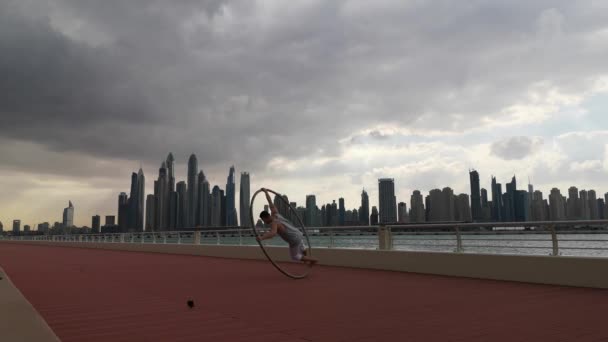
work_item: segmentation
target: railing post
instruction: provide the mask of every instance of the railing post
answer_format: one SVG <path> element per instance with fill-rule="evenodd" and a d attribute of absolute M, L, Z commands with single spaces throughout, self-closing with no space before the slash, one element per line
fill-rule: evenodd
<path fill-rule="evenodd" d="M 216 232 L 216 245 L 220 245 L 220 233 L 218 232 Z"/>
<path fill-rule="evenodd" d="M 330 229 L 329 231 L 330 237 L 329 248 L 333 248 L 334 246 L 334 237 L 333 233 L 334 235 L 333 229 Z"/>
<path fill-rule="evenodd" d="M 552 243 L 552 256 L 559 256 L 559 251 L 558 240 L 556 232 L 555 227 L 554 225 L 550 225 L 549 228 L 551 233 Z"/>
<path fill-rule="evenodd" d="M 124 233 L 121 233 L 120 236 L 120 241 L 121 243 L 125 243 L 125 237 Z"/>
<path fill-rule="evenodd" d="M 200 245 L 201 243 L 201 232 L 199 231 L 194 231 L 193 234 L 193 243 L 196 245 Z"/>
<path fill-rule="evenodd" d="M 152 233 L 153 240 L 153 244 L 156 244 L 157 233 L 154 231 Z"/>
<path fill-rule="evenodd" d="M 242 230 L 240 229 L 238 229 L 239 235 L 239 245 L 242 245 Z"/>
<path fill-rule="evenodd" d="M 166 244 L 167 242 L 167 234 L 165 233 L 162 234 L 163 238 L 163 244 Z"/>
<path fill-rule="evenodd" d="M 177 232 L 177 243 L 180 244 L 181 244 L 181 236 L 180 232 Z"/>
<path fill-rule="evenodd" d="M 456 240 L 457 247 L 456 248 L 456 252 L 458 253 L 462 253 L 464 250 L 462 243 L 462 239 L 459 228 L 458 226 L 455 226 Z"/>
<path fill-rule="evenodd" d="M 392 248 L 392 235 L 390 227 L 382 226 L 381 225 L 378 229 L 379 249 L 380 250 L 391 250 Z"/>

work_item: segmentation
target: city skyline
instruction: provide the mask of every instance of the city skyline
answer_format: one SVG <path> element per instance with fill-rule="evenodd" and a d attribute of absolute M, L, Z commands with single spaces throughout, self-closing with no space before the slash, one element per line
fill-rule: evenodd
<path fill-rule="evenodd" d="M 567 195 L 563 195 L 560 189 L 553 187 L 548 194 L 539 190 L 528 180 L 525 191 L 517 187 L 515 174 L 504 188 L 494 175 L 490 176 L 491 182 L 484 187 L 477 169 L 468 169 L 470 192 L 458 194 L 450 187 L 430 189 L 427 196 L 419 190 L 414 190 L 409 198 L 409 209 L 406 200 L 396 196 L 395 180 L 390 178 L 378 178 L 378 193 L 386 192 L 375 205 L 370 205 L 368 192 L 363 188 L 358 203 L 347 203 L 343 197 L 318 205 L 316 194 L 306 194 L 304 202 L 290 201 L 307 224 L 312 222 L 329 225 L 364 224 L 373 220 L 373 215 L 365 216 L 364 204 L 377 208 L 378 223 L 462 221 L 484 222 L 583 219 L 600 219 L 608 215 L 608 192 L 603 194 L 595 189 L 580 189 L 575 186 L 569 186 Z M 172 203 L 174 214 L 167 213 L 169 230 L 199 226 L 204 227 L 225 225 L 234 227 L 227 210 L 227 190 L 231 186 L 236 189 L 235 166 L 230 166 L 225 190 L 215 184 L 205 197 L 200 193 L 194 206 L 195 212 L 195 225 L 188 224 L 190 215 L 189 188 L 186 182 L 170 176 L 175 170 L 173 153 L 169 153 L 159 169 L 159 179 L 166 179 L 169 190 L 171 180 L 176 182 L 175 190 L 177 203 Z M 155 193 L 146 195 L 141 183 L 146 181 L 141 166 L 137 173 L 133 172 L 131 179 L 131 196 L 122 191 L 118 196 L 118 205 L 115 215 L 109 215 L 117 218 L 117 226 L 124 231 L 137 231 L 159 229 L 155 223 L 161 215 L 155 211 L 159 202 L 156 198 L 160 190 L 155 180 Z M 241 193 L 244 189 L 250 195 L 251 178 L 249 172 L 242 172 L 239 184 L 239 208 L 234 207 L 234 217 L 241 226 L 244 216 L 240 213 L 243 206 Z M 69 206 L 63 210 L 62 227 L 79 226 L 74 224 L 74 206 L 69 200 Z M 196 176 L 195 186 L 204 192 L 208 191 L 210 185 L 202 169 Z M 195 154 L 191 154 L 188 163 L 187 174 L 198 171 Z M 25 226 L 49 230 L 51 219 Z M 93 222 L 85 227 L 100 225 L 100 217 L 97 213 L 92 218 Z M 475 218 L 475 202 L 474 197 L 479 200 L 479 215 Z M 275 199 L 275 204 L 282 208 L 283 204 Z M 316 205 L 315 214 L 310 209 L 312 204 Z M 284 215 L 289 215 L 287 209 L 283 208 Z M 263 202 L 255 207 L 266 207 Z M 22 219 L 13 219 L 21 225 Z M 498 210 L 494 205 L 498 200 Z M 380 209 L 388 206 L 389 210 Z M 52 227 L 57 228 L 57 221 Z M 107 217 L 109 213 L 101 213 Z"/>
<path fill-rule="evenodd" d="M 225 188 L 228 167 L 233 165 L 252 174 L 251 188 L 268 187 L 297 197 L 302 204 L 306 194 L 316 194 L 319 205 L 343 198 L 347 207 L 355 207 L 363 188 L 368 189 L 371 206 L 378 205 L 378 178 L 395 179 L 395 196 L 407 204 L 413 190 L 419 189 L 426 196 L 429 190 L 449 186 L 457 195 L 471 191 L 466 169 L 481 170 L 480 180 L 491 198 L 487 177 L 493 173 L 504 187 L 514 173 L 520 182 L 530 177 L 532 183 L 547 195 L 555 186 L 565 193 L 572 184 L 581 189 L 608 190 L 608 67 L 604 61 L 608 51 L 608 19 L 601 2 L 539 1 L 478 2 L 466 5 L 444 1 L 406 2 L 395 0 L 378 2 L 240 1 L 164 3 L 130 1 L 117 3 L 55 0 L 48 2 L 1 1 L 0 5 L 0 49 L 4 57 L 0 62 L 0 87 L 11 90 L 0 95 L 0 219 L 7 227 L 15 216 L 31 226 L 37 222 L 59 221 L 68 199 L 75 205 L 74 225 L 91 225 L 90 216 L 117 211 L 116 195 L 122 192 L 130 195 L 130 173 L 144 169 L 146 195 L 153 193 L 161 156 L 174 152 L 174 161 L 167 160 L 167 192 L 175 190 L 177 179 L 187 182 L 187 158 L 194 152 L 210 183 Z"/>

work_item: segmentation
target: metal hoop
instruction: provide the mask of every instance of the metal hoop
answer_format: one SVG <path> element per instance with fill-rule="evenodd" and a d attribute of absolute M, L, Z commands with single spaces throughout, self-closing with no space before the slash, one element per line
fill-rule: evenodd
<path fill-rule="evenodd" d="M 267 191 L 272 193 L 279 197 L 284 203 L 288 205 L 290 209 L 295 215 L 305 236 L 308 247 L 308 256 L 312 255 L 312 249 L 307 231 L 302 220 L 295 209 L 291 205 L 282 195 L 270 189 L 266 189 Z M 308 275 L 309 271 L 298 275 L 292 274 L 286 271 L 279 266 L 271 257 L 268 253 L 263 244 L 262 241 L 257 241 L 263 252 L 267 258 L 275 268 L 283 274 L 293 279 L 303 279 Z M 254 201 L 256 197 L 259 193 L 264 191 L 262 189 L 258 189 L 253 195 L 251 199 L 250 206 L 250 214 L 251 226 L 255 236 L 257 237 L 259 232 L 256 230 L 253 212 L 253 207 Z"/>

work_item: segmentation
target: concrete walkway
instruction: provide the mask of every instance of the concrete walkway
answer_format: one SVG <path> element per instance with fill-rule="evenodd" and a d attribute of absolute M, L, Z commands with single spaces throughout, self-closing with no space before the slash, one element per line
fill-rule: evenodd
<path fill-rule="evenodd" d="M 60 341 L 44 320 L 22 294 L 13 284 L 0 266 L 0 341 L 23 342 L 57 342 Z"/>
<path fill-rule="evenodd" d="M 15 283 L 63 341 L 419 341 L 608 341 L 608 332 L 604 325 L 608 304 L 607 290 L 562 287 L 333 267 L 316 267 L 310 278 L 298 281 L 287 279 L 266 262 L 177 255 L 23 245 L 0 244 L 0 263 Z M 196 306 L 190 310 L 185 303 L 191 297 Z"/>

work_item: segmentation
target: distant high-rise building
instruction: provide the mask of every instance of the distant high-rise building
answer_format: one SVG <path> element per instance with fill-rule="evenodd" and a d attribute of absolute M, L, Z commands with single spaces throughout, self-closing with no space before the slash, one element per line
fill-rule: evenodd
<path fill-rule="evenodd" d="M 31 229 L 30 225 L 24 225 L 24 233 L 27 233 L 31 231 Z"/>
<path fill-rule="evenodd" d="M 460 194 L 454 198 L 455 214 L 455 221 L 472 222 L 472 214 L 471 207 L 469 203 L 469 196 L 466 194 Z"/>
<path fill-rule="evenodd" d="M 142 168 L 140 168 L 138 173 L 132 173 L 130 196 L 127 201 L 126 224 L 127 231 L 142 231 L 144 222 L 144 203 L 145 183 L 145 179 Z M 121 226 L 122 229 L 126 228 Z M 119 216 L 119 222 L 120 220 L 120 214 Z"/>
<path fill-rule="evenodd" d="M 37 230 L 42 233 L 48 233 L 50 229 L 50 225 L 49 222 L 46 222 L 38 224 Z"/>
<path fill-rule="evenodd" d="M 550 219 L 558 221 L 560 220 L 564 220 L 566 215 L 565 214 L 565 210 L 566 206 L 564 202 L 564 198 L 560 193 L 559 189 L 553 188 L 549 196 L 550 210 Z"/>
<path fill-rule="evenodd" d="M 183 228 L 191 228 L 188 226 L 189 218 L 189 210 L 188 200 L 189 192 L 188 194 L 187 184 L 183 181 L 181 181 L 176 184 L 176 192 L 178 196 L 177 215 L 177 219 L 176 228 L 180 229 Z"/>
<path fill-rule="evenodd" d="M 425 209 L 423 196 L 421 194 L 419 190 L 415 190 L 412 194 L 410 200 L 410 222 L 415 223 L 421 223 L 426 221 Z"/>
<path fill-rule="evenodd" d="M 516 204 L 516 195 L 517 187 L 516 178 L 514 175 L 511 182 L 506 184 L 506 196 L 503 196 L 504 215 L 503 219 L 507 222 L 511 222 L 516 221 L 516 216 L 515 212 Z"/>
<path fill-rule="evenodd" d="M 597 200 L 598 219 L 606 219 L 607 215 L 606 210 L 606 205 L 604 199 L 600 198 L 601 199 L 597 199 Z"/>
<path fill-rule="evenodd" d="M 361 224 L 366 225 L 364 226 L 370 225 L 370 212 L 369 201 L 369 197 L 365 189 L 362 190 L 361 199 L 361 205 L 359 211 L 359 215 Z"/>
<path fill-rule="evenodd" d="M 378 210 L 376 206 L 372 206 L 372 208 L 370 218 L 370 224 L 373 225 L 378 225 L 379 223 L 379 215 Z"/>
<path fill-rule="evenodd" d="M 2 222 L 0 222 L 0 232 L 1 234 L 4 230 L 4 228 Z"/>
<path fill-rule="evenodd" d="M 155 220 L 155 197 L 153 194 L 149 194 L 146 198 L 146 209 L 145 214 L 146 218 L 145 223 L 145 231 L 149 232 L 154 231 L 155 225 L 154 218 Z"/>
<path fill-rule="evenodd" d="M 180 216 L 183 211 L 187 211 L 187 207 L 185 210 L 180 207 L 181 199 L 184 195 L 174 191 L 169 194 L 169 200 L 168 205 L 169 203 L 168 218 L 168 230 L 175 230 L 180 227 L 180 223 L 181 222 Z"/>
<path fill-rule="evenodd" d="M 220 189 L 221 205 L 221 212 L 220 217 L 221 215 L 220 222 L 220 226 L 226 226 L 227 222 L 226 220 L 227 218 L 227 214 L 226 207 L 227 209 L 226 201 L 227 203 L 226 198 L 225 191 Z"/>
<path fill-rule="evenodd" d="M 530 208 L 529 201 L 529 193 L 523 190 L 516 190 L 514 200 L 515 205 L 514 212 L 515 216 L 514 217 L 514 221 L 520 222 L 529 221 L 529 212 Z"/>
<path fill-rule="evenodd" d="M 492 221 L 492 211 L 491 202 L 488 201 L 488 193 L 486 189 L 482 187 L 481 192 L 481 200 L 482 220 L 483 222 L 487 222 Z"/>
<path fill-rule="evenodd" d="M 388 178 L 378 179 L 379 191 L 379 223 L 392 223 L 397 222 L 396 202 L 395 191 L 394 179 Z"/>
<path fill-rule="evenodd" d="M 588 195 L 589 218 L 589 219 L 594 220 L 600 219 L 599 218 L 599 213 L 597 203 L 597 195 L 595 190 L 589 190 L 587 195 Z"/>
<path fill-rule="evenodd" d="M 580 214 L 581 219 L 585 220 L 589 220 L 590 216 L 589 199 L 588 193 L 586 190 L 582 190 L 579 192 L 580 198 L 580 202 L 579 200 L 580 208 Z"/>
<path fill-rule="evenodd" d="M 101 219 L 99 215 L 96 215 L 92 216 L 92 223 L 91 227 L 92 229 L 92 233 L 100 233 L 101 223 Z M 39 231 L 40 229 L 40 225 L 38 229 Z"/>
<path fill-rule="evenodd" d="M 406 203 L 404 202 L 399 202 L 398 205 L 398 222 L 401 223 L 405 223 L 409 221 Z"/>
<path fill-rule="evenodd" d="M 318 226 L 319 224 L 317 221 L 317 213 L 316 196 L 314 195 L 307 195 L 306 198 L 306 211 L 305 224 L 309 226 Z"/>
<path fill-rule="evenodd" d="M 472 215 L 473 221 L 479 222 L 483 219 L 482 210 L 481 200 L 480 195 L 480 185 L 479 174 L 475 169 L 469 172 L 470 176 L 471 200 L 471 205 Z"/>
<path fill-rule="evenodd" d="M 441 189 L 432 189 L 429 193 L 428 198 L 429 200 L 427 204 L 427 209 L 429 210 L 429 214 L 428 221 L 433 222 L 447 221 L 446 216 L 447 216 L 446 212 L 447 210 L 443 207 L 445 203 Z"/>
<path fill-rule="evenodd" d="M 198 186 L 199 188 L 197 193 L 198 195 L 198 208 L 197 212 L 198 216 L 197 221 L 197 226 L 210 226 L 210 216 L 209 212 L 210 204 L 210 185 L 201 169 L 198 176 Z"/>
<path fill-rule="evenodd" d="M 163 162 L 159 170 L 159 175 L 157 180 L 155 183 L 155 231 L 170 230 L 169 217 L 171 213 L 170 207 L 170 190 L 170 181 L 168 173 L 167 162 Z M 173 167 L 170 172 L 173 172 Z M 171 159 L 172 159 L 171 153 L 170 155 Z"/>
<path fill-rule="evenodd" d="M 345 215 L 346 214 L 345 209 L 345 202 L 344 198 L 339 198 L 338 217 L 338 225 L 343 226 L 345 223 L 346 218 Z"/>
<path fill-rule="evenodd" d="M 530 220 L 533 221 L 544 221 L 549 219 L 549 213 L 548 213 L 546 200 L 543 199 L 543 192 L 536 190 L 538 191 L 534 191 L 531 205 Z"/>
<path fill-rule="evenodd" d="M 71 201 L 69 201 L 69 203 L 68 207 L 64 209 L 63 214 L 63 227 L 66 228 L 70 228 L 74 226 L 73 219 L 74 221 L 74 208 Z"/>
<path fill-rule="evenodd" d="M 176 190 L 175 173 L 175 165 L 174 160 L 175 160 L 172 153 L 169 153 L 166 159 L 166 163 L 164 164 L 166 169 L 167 183 L 167 197 L 169 196 L 168 193 L 177 191 Z"/>
<path fill-rule="evenodd" d="M 503 211 L 502 196 L 502 185 L 496 182 L 496 179 L 493 175 L 492 178 L 492 221 L 499 222 L 503 220 L 502 211 Z"/>
<path fill-rule="evenodd" d="M 571 186 L 568 191 L 567 208 L 567 220 L 576 220 L 581 219 L 581 210 L 579 198 L 579 193 L 577 187 Z"/>
<path fill-rule="evenodd" d="M 105 218 L 105 226 L 114 226 L 116 223 L 115 216 L 113 215 L 106 215 Z"/>
<path fill-rule="evenodd" d="M 20 231 L 21 221 L 19 220 L 13 220 L 13 223 L 12 232 L 18 234 Z"/>
<path fill-rule="evenodd" d="M 126 232 L 128 227 L 129 218 L 129 206 L 128 197 L 125 192 L 121 192 L 118 197 L 118 225 L 120 228 L 121 232 Z"/>
<path fill-rule="evenodd" d="M 198 186 L 197 182 L 198 178 L 198 163 L 197 158 L 195 154 L 191 154 L 189 158 L 188 165 L 187 188 L 187 217 L 185 224 L 185 226 L 190 227 L 194 227 L 196 224 L 196 219 L 198 207 L 198 194 L 197 196 Z"/>
<path fill-rule="evenodd" d="M 222 210 L 221 205 L 222 207 L 222 194 L 219 187 L 217 185 L 213 187 L 211 198 L 211 226 L 216 227 L 221 226 L 222 218 L 221 219 Z"/>
<path fill-rule="evenodd" d="M 247 227 L 254 222 L 250 222 L 250 202 L 251 198 L 250 189 L 250 176 L 248 172 L 241 172 L 240 185 L 240 192 L 239 190 L 240 202 L 239 210 L 240 218 L 240 226 Z M 302 218 L 304 219 L 304 215 Z"/>
<path fill-rule="evenodd" d="M 236 199 L 235 176 L 235 167 L 231 166 L 229 170 L 229 174 L 227 178 L 226 191 L 226 206 L 225 211 L 226 219 L 225 217 L 226 226 L 238 226 L 237 218 L 236 207 L 235 203 Z"/>

